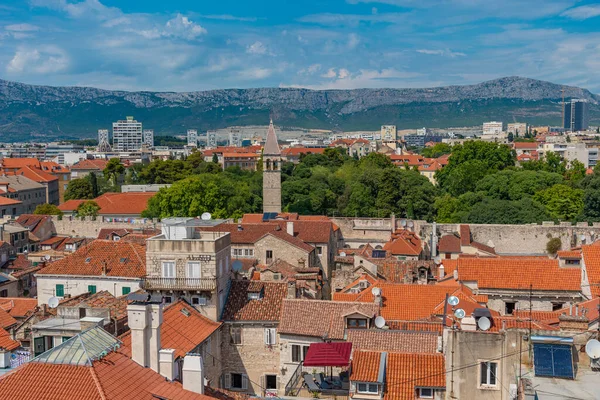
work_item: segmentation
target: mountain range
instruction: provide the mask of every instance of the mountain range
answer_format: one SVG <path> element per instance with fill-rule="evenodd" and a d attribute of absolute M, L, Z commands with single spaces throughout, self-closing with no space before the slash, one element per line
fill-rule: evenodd
<path fill-rule="evenodd" d="M 277 126 L 342 130 L 378 130 L 382 124 L 395 124 L 400 128 L 473 126 L 489 120 L 499 120 L 507 123 L 515 121 L 542 124 L 560 125 L 561 121 L 563 89 L 565 98 L 583 98 L 590 102 L 591 125 L 600 123 L 600 97 L 585 89 L 521 77 L 507 77 L 472 85 L 412 89 L 389 89 L 317 90 L 289 88 L 228 89 L 190 92 L 134 92 L 107 90 L 87 87 L 63 87 L 39 86 L 0 80 L 0 142 L 35 140 L 73 139 L 95 137 L 98 129 L 110 129 L 112 122 L 131 114 L 147 128 L 154 129 L 157 135 L 183 134 L 188 128 L 203 131 L 237 125 L 266 125 L 272 116 Z"/>

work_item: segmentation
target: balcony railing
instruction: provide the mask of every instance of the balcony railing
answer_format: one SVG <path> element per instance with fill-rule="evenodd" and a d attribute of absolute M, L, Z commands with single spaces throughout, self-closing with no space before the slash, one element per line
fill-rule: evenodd
<path fill-rule="evenodd" d="M 145 277 L 142 282 L 142 288 L 146 290 L 212 290 L 216 289 L 216 278 L 174 278 L 152 277 Z"/>

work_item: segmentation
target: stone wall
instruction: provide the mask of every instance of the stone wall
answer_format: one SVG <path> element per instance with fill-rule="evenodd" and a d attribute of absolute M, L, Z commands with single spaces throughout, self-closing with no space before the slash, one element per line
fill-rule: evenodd
<path fill-rule="evenodd" d="M 155 220 L 146 220 L 142 219 L 138 220 L 134 223 L 118 222 L 110 222 L 106 221 L 101 217 L 97 217 L 95 221 L 88 217 L 83 219 L 64 217 L 61 221 L 57 217 L 53 217 L 53 221 L 56 229 L 56 233 L 60 235 L 64 235 L 93 238 L 96 238 L 100 230 L 104 228 L 125 229 L 136 230 L 134 229 L 153 228 L 160 228 L 160 224 Z"/>
<path fill-rule="evenodd" d="M 281 387 L 280 380 L 280 351 L 279 338 L 276 345 L 270 346 L 265 345 L 264 333 L 264 329 L 270 327 L 276 327 L 276 323 L 269 323 L 265 322 L 260 324 L 244 323 L 240 324 L 236 323 L 224 323 L 222 330 L 221 353 L 223 362 L 222 369 L 222 374 L 233 373 L 238 373 L 247 375 L 248 379 L 248 388 L 247 393 L 254 393 L 259 396 L 263 396 L 261 385 L 264 386 L 264 375 L 277 375 L 278 383 L 278 387 Z M 241 340 L 242 344 L 238 345 L 231 343 L 230 326 L 242 327 Z"/>

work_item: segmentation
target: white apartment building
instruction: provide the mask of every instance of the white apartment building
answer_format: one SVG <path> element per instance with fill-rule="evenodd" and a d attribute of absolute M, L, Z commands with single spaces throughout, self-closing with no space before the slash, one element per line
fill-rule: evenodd
<path fill-rule="evenodd" d="M 381 136 L 382 140 L 389 141 L 393 141 L 397 140 L 397 130 L 395 125 L 382 125 L 381 128 Z"/>
<path fill-rule="evenodd" d="M 113 123 L 113 150 L 118 152 L 139 151 L 142 146 L 143 139 L 142 123 L 134 120 L 133 116 L 127 116 L 125 120 L 120 120 Z"/>
<path fill-rule="evenodd" d="M 597 164 L 599 149 L 596 147 L 587 147 L 585 143 L 575 143 L 558 142 L 554 143 L 544 143 L 539 152 L 540 159 L 549 152 L 555 152 L 562 158 L 567 161 L 579 160 L 587 168 L 592 168 Z"/>
<path fill-rule="evenodd" d="M 502 122 L 494 121 L 490 121 L 492 122 L 487 122 L 483 123 L 483 135 L 498 135 L 502 133 L 503 124 Z"/>
<path fill-rule="evenodd" d="M 154 133 L 153 129 L 144 129 L 143 132 L 143 144 L 149 148 L 150 148 L 154 147 Z"/>
<path fill-rule="evenodd" d="M 216 131 L 207 131 L 207 136 L 206 147 L 209 148 L 213 148 L 217 147 L 217 140 Z"/>
<path fill-rule="evenodd" d="M 187 145 L 190 146 L 197 147 L 198 145 L 198 134 L 197 130 L 193 129 L 188 129 L 187 132 Z"/>
<path fill-rule="evenodd" d="M 527 123 L 509 123 L 507 126 L 507 133 L 511 133 L 514 135 L 518 134 L 522 136 L 527 132 L 527 127 L 528 127 Z"/>

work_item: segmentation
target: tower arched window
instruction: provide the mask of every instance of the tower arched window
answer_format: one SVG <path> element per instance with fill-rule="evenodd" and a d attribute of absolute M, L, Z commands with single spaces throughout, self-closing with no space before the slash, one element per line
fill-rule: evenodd
<path fill-rule="evenodd" d="M 278 170 L 278 163 L 275 159 L 273 162 L 273 170 Z"/>
<path fill-rule="evenodd" d="M 271 170 L 271 162 L 268 158 L 266 161 L 266 170 Z"/>

